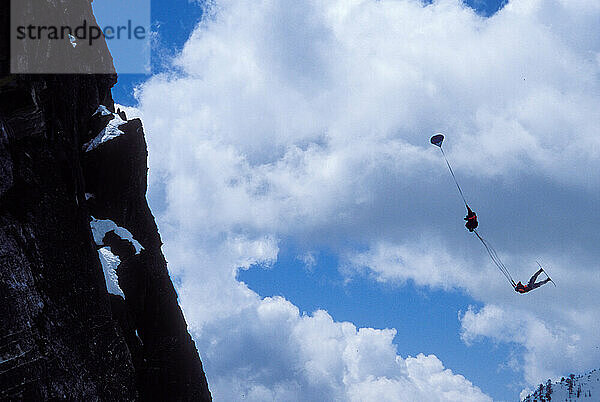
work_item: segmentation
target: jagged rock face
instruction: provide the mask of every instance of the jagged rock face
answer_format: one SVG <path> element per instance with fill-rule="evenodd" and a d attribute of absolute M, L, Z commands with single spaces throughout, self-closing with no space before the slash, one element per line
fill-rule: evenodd
<path fill-rule="evenodd" d="M 1 92 L 0 120 L 2 167 L 0 202 L 0 326 L 0 397 L 32 399 L 45 399 L 65 396 L 77 399 L 136 399 L 135 374 L 128 348 L 112 315 L 101 268 L 89 229 L 89 213 L 85 205 L 84 187 L 77 133 L 86 126 L 81 117 L 101 98 L 106 98 L 109 81 L 105 77 L 33 78 L 18 78 L 10 90 Z M 80 98 L 89 94 L 88 104 L 72 104 L 61 99 Z M 19 102 L 9 103 L 17 92 Z"/>
<path fill-rule="evenodd" d="M 83 168 L 87 192 L 90 196 L 88 203 L 91 214 L 98 219 L 108 219 L 130 231 L 143 248 L 138 254 L 130 243 L 109 231 L 104 237 L 103 242 L 121 261 L 117 269 L 119 284 L 125 296 L 127 316 L 122 326 L 132 342 L 130 350 L 138 350 L 138 340 L 132 333 L 136 328 L 142 344 L 141 354 L 134 355 L 142 399 L 170 400 L 182 387 L 190 392 L 191 400 L 205 400 L 210 398 L 201 365 L 193 342 L 187 331 L 185 321 L 177 302 L 177 295 L 169 278 L 164 257 L 160 249 L 162 243 L 153 217 L 145 199 L 147 171 L 147 150 L 140 119 L 135 119 L 119 126 L 122 134 L 84 153 Z"/>
<path fill-rule="evenodd" d="M 82 147 L 99 133 L 108 120 L 92 117 L 101 104 L 113 109 L 110 89 L 117 79 L 114 75 L 12 76 L 6 74 L 8 67 L 6 28 L 5 23 L 0 34 L 0 399 L 31 400 L 63 399 L 80 400 L 211 400 L 200 360 L 178 304 L 175 291 L 169 278 L 158 232 L 146 200 L 147 151 L 140 120 L 132 120 L 119 127 L 124 134 L 102 143 L 88 153 Z M 108 293 L 97 246 L 90 229 L 90 218 L 109 219 L 130 232 L 143 248 L 139 253 L 113 232 L 106 233 L 102 241 L 121 260 L 116 273 L 125 298 Z M 0 3 L 1 20 L 8 15 L 8 1 Z"/>
<path fill-rule="evenodd" d="M 86 192 L 92 195 L 88 203 L 93 216 L 100 219 L 111 219 L 117 224 L 130 230 L 136 239 L 148 247 L 159 248 L 161 243 L 157 228 L 146 201 L 145 195 L 147 186 L 147 150 L 142 125 L 140 119 L 134 119 L 118 127 L 124 134 L 104 143 L 90 152 L 84 152 L 84 173 L 86 181 Z"/>

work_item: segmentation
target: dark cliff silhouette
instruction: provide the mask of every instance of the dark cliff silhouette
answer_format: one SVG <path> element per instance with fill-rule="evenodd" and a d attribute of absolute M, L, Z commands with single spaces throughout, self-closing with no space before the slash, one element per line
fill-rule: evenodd
<path fill-rule="evenodd" d="M 65 399 L 70 400 L 177 400 L 210 401 L 211 397 L 200 359 L 179 306 L 161 249 L 161 239 L 146 200 L 147 152 L 141 120 L 128 120 L 118 128 L 124 133 L 86 152 L 84 146 L 102 130 L 109 120 L 95 113 L 102 104 L 111 112 L 115 112 L 110 89 L 116 83 L 117 75 L 10 75 L 9 70 L 9 0 L 0 1 L 0 399 L 31 400 Z M 112 232 L 107 232 L 102 241 L 120 261 L 117 269 L 118 281 L 125 297 L 109 294 L 90 225 L 92 215 L 95 219 L 109 219 L 130 232 L 143 248 L 137 253 L 131 243 Z M 89 1 L 59 1 L 75 15 L 79 13 L 92 14 Z M 96 62 L 112 66 L 112 59 L 105 45 L 97 52 Z M 81 65 L 79 71 L 89 71 L 88 67 Z M 39 49 L 25 49 L 32 52 L 44 52 Z"/>

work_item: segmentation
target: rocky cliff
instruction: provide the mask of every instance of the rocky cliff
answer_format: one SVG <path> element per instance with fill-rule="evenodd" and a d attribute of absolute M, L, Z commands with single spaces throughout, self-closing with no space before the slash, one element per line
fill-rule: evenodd
<path fill-rule="evenodd" d="M 128 120 L 124 113 L 115 113 L 111 90 L 117 75 L 9 75 L 8 34 L 9 1 L 1 0 L 0 5 L 0 216 L 0 400 L 184 400 L 205 401 L 211 399 L 201 362 L 179 306 L 161 249 L 161 239 L 146 200 L 147 153 L 142 124 L 138 119 Z M 91 13 L 89 1 L 64 0 L 60 2 L 47 2 L 50 11 L 59 6 L 77 12 Z M 97 62 L 113 63 L 105 46 L 97 55 Z M 84 64 L 79 71 L 89 71 Z"/>

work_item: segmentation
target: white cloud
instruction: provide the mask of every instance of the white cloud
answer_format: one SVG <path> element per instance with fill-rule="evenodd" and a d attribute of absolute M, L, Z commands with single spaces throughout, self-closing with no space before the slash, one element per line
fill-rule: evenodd
<path fill-rule="evenodd" d="M 460 288 L 487 304 L 481 311 L 469 310 L 461 316 L 465 340 L 473 342 L 480 336 L 521 344 L 526 353 L 521 365 L 527 381 L 535 383 L 548 374 L 596 364 L 600 356 L 589 351 L 597 332 L 597 279 L 594 255 L 594 232 L 583 217 L 597 218 L 597 192 L 600 139 L 595 132 L 600 123 L 598 5 L 594 2 L 515 0 L 489 20 L 479 17 L 457 0 L 440 0 L 426 7 L 413 0 L 261 1 L 222 0 L 192 36 L 175 62 L 182 73 L 157 75 L 138 91 L 150 152 L 150 193 L 155 205 L 171 271 L 178 278 L 180 299 L 204 357 L 211 387 L 221 399 L 292 400 L 307 386 L 317 395 L 373 397 L 405 385 L 417 394 L 427 387 L 441 400 L 453 400 L 457 392 L 485 400 L 466 380 L 443 369 L 435 357 L 398 358 L 390 330 L 355 329 L 351 323 L 337 323 L 322 311 L 305 317 L 285 300 L 261 298 L 235 279 L 236 270 L 256 264 L 270 265 L 276 260 L 280 242 L 290 238 L 306 247 L 306 252 L 328 246 L 349 259 L 347 269 L 362 268 L 381 281 L 413 281 L 418 285 L 445 289 Z M 437 150 L 427 144 L 429 136 L 439 130 L 448 134 L 447 151 L 461 179 L 470 184 L 466 193 L 480 206 L 481 230 L 502 246 L 502 258 L 519 278 L 527 276 L 541 253 L 561 285 L 517 299 L 486 259 L 481 245 L 466 239 L 455 215 L 462 213 Z M 363 354 L 363 338 L 375 349 Z M 533 208 L 539 190 L 549 191 Z M 522 327 L 512 328 L 514 316 Z M 574 243 L 582 250 L 568 249 Z"/>
<path fill-rule="evenodd" d="M 560 278 L 558 288 L 548 284 L 543 288 L 526 295 L 519 295 L 513 292 L 496 267 L 489 262 L 481 264 L 465 260 L 457 260 L 439 246 L 440 240 L 429 240 L 428 242 L 412 243 L 402 246 L 378 244 L 367 251 L 349 256 L 346 268 L 349 272 L 367 272 L 379 281 L 400 283 L 410 280 L 419 286 L 447 289 L 463 289 L 478 300 L 488 303 L 479 311 L 471 307 L 459 315 L 462 328 L 461 338 L 469 345 L 485 337 L 496 341 L 516 344 L 519 358 L 513 368 L 523 372 L 526 381 L 533 385 L 549 378 L 558 378 L 568 372 L 583 372 L 598 364 L 600 352 L 596 344 L 596 335 L 600 330 L 600 314 L 595 307 L 600 301 L 600 296 L 594 291 L 600 284 L 600 279 L 595 272 L 597 264 L 591 267 L 575 268 L 572 261 L 550 255 L 544 256 L 543 261 L 552 262 L 546 266 L 554 278 Z M 518 255 L 506 260 L 516 280 L 526 281 L 536 268 L 533 263 L 530 272 L 516 262 L 534 261 L 535 257 L 531 255 Z M 435 251 L 427 253 L 432 244 L 436 245 Z M 486 252 L 480 245 L 481 256 Z"/>
<path fill-rule="evenodd" d="M 334 400 L 359 400 L 389 392 L 388 396 L 380 400 L 457 400 L 452 391 L 458 390 L 474 401 L 488 401 L 488 397 L 463 377 L 443 368 L 442 363 L 433 355 L 402 359 L 393 343 L 396 331 L 391 329 L 358 328 L 350 322 L 337 322 L 325 311 L 319 310 L 310 315 L 300 312 L 297 307 L 281 297 L 261 298 L 235 279 L 236 270 L 230 268 L 240 264 L 269 264 L 277 250 L 267 239 L 251 241 L 238 238 L 224 242 L 221 248 L 207 251 L 204 256 L 194 249 L 195 239 L 182 238 L 165 244 L 171 272 L 181 279 L 178 291 L 187 320 L 201 355 L 214 397 L 223 400 L 277 401 Z M 431 366 L 431 360 L 439 364 Z"/>
<path fill-rule="evenodd" d="M 488 267 L 484 270 L 479 267 L 479 271 L 469 270 L 469 265 L 455 261 L 451 255 L 440 248 L 441 241 L 431 240 L 423 243 L 398 246 L 392 244 L 380 243 L 372 247 L 368 251 L 348 256 L 347 272 L 351 275 L 353 270 L 370 272 L 374 275 L 376 280 L 383 282 L 398 282 L 402 283 L 411 279 L 417 286 L 427 286 L 449 290 L 455 288 L 462 288 L 474 291 L 479 287 L 490 282 L 485 279 L 497 274 Z M 434 254 L 431 246 L 436 244 Z"/>
<path fill-rule="evenodd" d="M 487 305 L 478 312 L 471 308 L 460 317 L 463 331 L 462 336 L 465 341 L 472 342 L 479 337 L 488 337 L 496 341 L 517 343 L 522 345 L 523 351 L 519 353 L 518 364 L 529 384 L 535 384 L 549 378 L 559 378 L 573 372 L 583 372 L 596 365 L 600 357 L 600 353 L 597 348 L 596 335 L 600 329 L 598 322 L 598 314 L 592 307 L 585 311 L 570 312 L 573 316 L 566 319 L 552 317 L 551 313 L 540 313 L 513 306 L 501 307 L 494 305 Z"/>
<path fill-rule="evenodd" d="M 202 331 L 196 338 L 199 349 L 204 351 L 205 366 L 211 382 L 213 394 L 224 400 L 278 401 L 331 400 L 352 400 L 405 401 L 420 400 L 443 401 L 487 401 L 491 399 L 463 377 L 452 373 L 433 355 L 401 358 L 392 342 L 396 330 L 358 329 L 349 322 L 336 322 L 324 311 L 320 310 L 311 315 L 300 315 L 298 309 L 281 297 L 258 300 L 235 316 L 220 320 Z"/>
<path fill-rule="evenodd" d="M 405 360 L 408 379 L 396 380 L 384 377 L 375 378 L 371 377 L 360 383 L 354 383 L 346 400 L 355 401 L 415 401 L 419 400 L 436 401 L 491 401 L 491 399 L 483 394 L 462 376 L 453 374 L 451 370 L 445 369 L 439 359 L 433 355 L 426 356 L 420 353 L 416 358 L 410 357 Z"/>
<path fill-rule="evenodd" d="M 298 259 L 303 262 L 306 270 L 310 272 L 312 272 L 314 268 L 317 263 L 317 258 L 316 258 L 314 253 L 310 251 L 296 257 Z"/>

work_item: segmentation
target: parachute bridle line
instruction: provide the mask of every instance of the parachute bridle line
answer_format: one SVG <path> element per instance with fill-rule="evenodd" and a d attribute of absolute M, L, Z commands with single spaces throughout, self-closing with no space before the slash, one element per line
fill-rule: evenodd
<path fill-rule="evenodd" d="M 498 256 L 495 250 L 486 240 L 482 238 L 475 229 L 474 232 L 486 249 L 490 257 L 494 263 L 499 269 L 506 278 L 513 288 L 515 288 L 516 284 L 505 265 L 503 263 Z"/>
<path fill-rule="evenodd" d="M 460 186 L 458 182 L 451 166 L 447 158 L 441 145 L 440 144 L 439 148 L 446 162 L 452 176 L 457 187 L 461 197 L 466 207 L 467 206 L 468 208 L 468 205 L 464 195 Z"/>
<path fill-rule="evenodd" d="M 507 268 L 506 267 L 498 256 L 496 251 L 484 238 L 480 236 L 477 230 L 473 230 L 473 231 L 484 246 L 494 264 L 495 264 L 508 281 L 510 285 L 514 288 L 516 288 L 516 284 Z M 448 167 L 463 201 L 468 210 L 470 211 L 468 204 L 460 186 L 451 166 L 446 156 L 442 147 L 443 135 L 439 135 L 432 137 L 431 143 L 439 147 Z M 436 137 L 440 137 L 439 142 L 435 141 Z"/>

